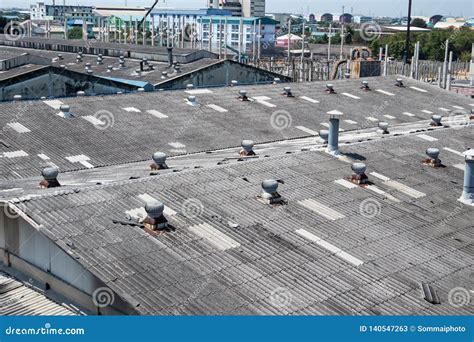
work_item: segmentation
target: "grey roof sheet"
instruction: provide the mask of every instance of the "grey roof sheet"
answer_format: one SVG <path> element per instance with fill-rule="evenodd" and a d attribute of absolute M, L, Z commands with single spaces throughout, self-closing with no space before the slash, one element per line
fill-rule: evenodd
<path fill-rule="evenodd" d="M 50 316 L 59 315 L 64 316 L 77 315 L 76 311 L 49 299 L 42 293 L 35 289 L 30 285 L 26 285 L 18 280 L 0 271 L 0 315 L 4 316 L 9 315 L 21 316 L 34 315 L 46 315 Z"/>
<path fill-rule="evenodd" d="M 463 171 L 454 166 L 463 162 L 463 157 L 455 152 L 474 145 L 474 127 L 443 129 L 425 133 L 437 140 L 427 141 L 416 134 L 342 146 L 341 150 L 346 158 L 335 158 L 323 152 L 312 151 L 239 162 L 227 165 L 163 175 L 73 191 L 61 191 L 34 199 L 25 199 L 15 204 L 41 226 L 45 234 L 58 241 L 86 267 L 120 295 L 140 304 L 136 309 L 141 314 L 345 314 L 428 315 L 435 314 L 472 315 L 472 306 L 452 307 L 448 300 L 449 291 L 456 287 L 471 288 L 473 271 L 474 209 L 457 201 L 462 191 Z M 177 213 L 167 217 L 175 230 L 153 237 L 138 227 L 114 224 L 111 219 L 126 220 L 126 210 L 145 206 L 141 194 L 155 197 Z M 334 182 L 351 174 L 348 155 L 367 163 L 369 178 L 385 195 L 360 187 L 349 189 Z M 267 178 L 282 179 L 279 191 L 288 201 L 288 205 L 271 207 L 257 200 L 261 181 Z M 238 246 L 222 250 L 192 227 L 204 223 L 236 242 Z M 302 228 L 363 262 L 357 267 L 327 248 L 296 233 Z M 434 146 L 442 149 L 441 158 L 446 167 L 434 169 L 422 163 L 425 148 Z M 441 305 L 431 305 L 421 298 L 420 284 L 424 280 L 436 289 L 441 299 Z M 312 199 L 344 216 L 333 220 L 321 213 L 331 214 L 323 209 L 312 211 L 298 202 Z M 370 174 L 376 172 L 404 185 L 404 189 L 393 186 Z M 410 191 L 422 192 L 424 196 L 417 198 L 409 195 Z M 372 212 L 365 206 L 372 202 Z"/>
<path fill-rule="evenodd" d="M 263 101 L 240 102 L 237 98 L 238 88 L 212 88 L 197 96 L 199 106 L 193 107 L 186 103 L 187 92 L 178 91 L 128 94 L 120 95 L 70 98 L 54 100 L 52 105 L 39 100 L 0 104 L 0 126 L 3 130 L 0 146 L 0 153 L 4 154 L 0 161 L 0 179 L 15 179 L 38 175 L 41 168 L 52 162 L 63 171 L 69 171 L 113 164 L 119 164 L 149 159 L 153 152 L 160 150 L 171 156 L 226 148 L 240 145 L 241 139 L 252 139 L 258 143 L 311 136 L 311 132 L 326 128 L 323 124 L 328 122 L 327 111 L 339 110 L 345 113 L 341 126 L 346 132 L 377 126 L 377 120 L 387 120 L 391 125 L 402 124 L 413 124 L 430 118 L 431 114 L 424 111 L 444 114 L 449 125 L 449 115 L 467 113 L 474 105 L 469 98 L 446 92 L 435 87 L 409 80 L 404 81 L 408 87 L 400 89 L 394 86 L 394 78 L 370 78 L 371 91 L 367 92 L 360 89 L 358 80 L 334 82 L 338 94 L 331 95 L 324 93 L 325 85 L 321 82 L 292 84 L 293 99 L 281 95 L 283 85 L 245 86 L 251 98 L 266 96 L 269 100 Z M 52 108 L 61 102 L 70 105 L 74 118 L 66 119 L 57 116 L 58 109 Z M 9 126 L 17 123 L 27 128 L 28 132 L 21 133 Z M 92 118 L 103 119 L 106 127 L 90 123 Z M 79 156 L 88 160 L 85 164 L 69 157 Z M 349 93 L 361 99 L 348 98 L 342 93 Z M 375 89 L 390 91 L 393 96 L 379 92 Z M 300 96 L 305 96 L 320 102 L 310 102 Z M 411 87 L 427 90 L 423 93 Z M 408 116 L 403 112 L 409 112 L 414 116 Z M 441 108 L 451 111 L 445 113 Z M 460 110 L 453 106 L 465 108 Z"/>

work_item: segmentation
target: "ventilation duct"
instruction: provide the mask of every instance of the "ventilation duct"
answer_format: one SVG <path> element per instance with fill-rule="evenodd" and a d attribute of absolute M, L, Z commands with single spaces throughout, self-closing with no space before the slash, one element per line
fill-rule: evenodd
<path fill-rule="evenodd" d="M 278 182 L 275 180 L 271 179 L 267 179 L 262 182 L 262 192 L 259 198 L 263 203 L 270 204 L 275 204 L 280 203 L 284 200 L 283 199 L 277 191 L 278 187 Z"/>
<path fill-rule="evenodd" d="M 433 167 L 439 167 L 443 164 L 441 164 L 441 160 L 439 158 L 440 150 L 437 148 L 429 148 L 426 150 L 426 154 L 428 157 L 423 161 L 424 163 Z"/>
<path fill-rule="evenodd" d="M 430 124 L 430 125 L 435 127 L 440 126 L 442 126 L 441 120 L 442 122 L 442 117 L 441 115 L 433 114 L 431 118 L 432 120 Z"/>
<path fill-rule="evenodd" d="M 60 113 L 58 115 L 64 118 L 69 118 L 73 116 L 71 112 L 70 111 L 70 106 L 68 105 L 62 104 L 59 109 L 60 109 Z"/>
<path fill-rule="evenodd" d="M 168 169 L 168 167 L 166 163 L 167 156 L 165 153 L 161 152 L 155 152 L 152 157 L 153 161 L 154 162 L 150 165 L 151 171 L 156 171 L 166 169 Z"/>
<path fill-rule="evenodd" d="M 339 139 L 339 129 L 340 119 L 343 115 L 344 114 L 336 110 L 333 111 L 329 112 L 328 111 L 329 119 L 329 130 L 328 141 L 327 152 L 334 155 L 339 155 L 338 143 Z"/>
<path fill-rule="evenodd" d="M 474 206 L 474 149 L 471 149 L 463 153 L 465 157 L 465 164 L 464 179 L 463 192 L 461 197 L 459 200 L 463 203 L 469 205 Z"/>
<path fill-rule="evenodd" d="M 350 179 L 353 183 L 360 184 L 367 184 L 368 182 L 368 178 L 366 174 L 365 173 L 367 166 L 363 163 L 357 162 L 352 164 L 351 168 L 353 172 L 353 173 Z"/>
<path fill-rule="evenodd" d="M 336 93 L 334 89 L 334 85 L 329 83 L 327 84 L 326 85 L 326 92 L 330 94 L 334 94 Z"/>
<path fill-rule="evenodd" d="M 396 81 L 395 86 L 402 88 L 404 87 L 403 79 L 401 78 L 397 78 Z"/>
<path fill-rule="evenodd" d="M 152 230 L 161 230 L 167 228 L 167 221 L 163 214 L 164 210 L 164 204 L 158 201 L 152 201 L 145 204 L 145 209 L 147 216 L 143 221 L 145 228 Z"/>
<path fill-rule="evenodd" d="M 388 134 L 390 133 L 388 129 L 389 128 L 389 124 L 386 122 L 379 122 L 378 127 L 379 127 L 378 132 L 378 133 L 383 134 Z"/>
<path fill-rule="evenodd" d="M 242 148 L 240 151 L 240 155 L 243 156 L 254 156 L 255 154 L 254 150 L 253 152 L 254 142 L 251 140 L 243 140 L 241 143 Z"/>
<path fill-rule="evenodd" d="M 239 90 L 239 95 L 238 99 L 242 101 L 249 101 L 249 99 L 247 95 L 247 91 L 245 90 Z"/>
<path fill-rule="evenodd" d="M 361 84 L 361 89 L 366 90 L 364 91 L 369 91 L 371 90 L 369 86 L 369 82 L 365 80 L 366 81 L 362 81 Z"/>
<path fill-rule="evenodd" d="M 288 86 L 283 88 L 283 93 L 281 94 L 287 97 L 293 97 L 293 95 L 291 91 L 291 87 Z"/>
<path fill-rule="evenodd" d="M 40 182 L 40 188 L 49 188 L 60 187 L 60 184 L 57 179 L 59 172 L 58 168 L 54 167 L 47 167 L 42 170 L 42 175 L 44 179 Z"/>

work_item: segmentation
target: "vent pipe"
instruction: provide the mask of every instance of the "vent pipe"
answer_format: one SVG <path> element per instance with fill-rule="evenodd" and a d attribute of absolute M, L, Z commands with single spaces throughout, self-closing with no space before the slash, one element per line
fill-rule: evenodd
<path fill-rule="evenodd" d="M 141 74 L 141 69 L 136 69 L 135 72 L 136 75 L 140 76 Z"/>
<path fill-rule="evenodd" d="M 196 96 L 192 95 L 191 95 L 187 97 L 187 102 L 192 106 L 198 106 L 197 99 L 196 101 Z"/>
<path fill-rule="evenodd" d="M 319 132 L 319 136 L 321 141 L 323 144 L 327 144 L 328 142 L 329 131 L 327 130 L 320 130 Z"/>
<path fill-rule="evenodd" d="M 243 140 L 241 143 L 242 149 L 241 149 L 239 154 L 242 156 L 254 156 L 255 154 L 254 150 L 253 152 L 254 142 L 251 140 Z"/>
<path fill-rule="evenodd" d="M 15 102 L 23 100 L 22 99 L 22 95 L 16 94 L 18 95 L 14 95 L 13 97 L 13 101 Z"/>
<path fill-rule="evenodd" d="M 440 167 L 441 165 L 441 159 L 440 161 L 439 156 L 440 150 L 437 148 L 428 148 L 426 151 L 426 156 L 427 154 L 428 158 L 424 160 L 424 164 L 431 165 L 429 166 L 436 167 Z"/>
<path fill-rule="evenodd" d="M 326 85 L 326 92 L 330 94 L 335 94 L 334 85 L 329 83 L 327 84 Z"/>
<path fill-rule="evenodd" d="M 79 97 L 81 97 L 85 96 L 85 92 L 83 91 L 77 91 L 76 95 Z"/>
<path fill-rule="evenodd" d="M 387 122 L 379 122 L 378 127 L 380 128 L 376 131 L 381 134 L 388 134 L 390 133 L 388 129 L 389 125 Z"/>
<path fill-rule="evenodd" d="M 234 87 L 238 85 L 238 81 L 236 80 L 231 80 L 231 87 Z"/>
<path fill-rule="evenodd" d="M 61 186 L 57 179 L 57 177 L 59 173 L 59 171 L 57 167 L 47 167 L 42 170 L 42 176 L 45 178 L 39 183 L 41 189 L 48 188 L 59 187 Z"/>
<path fill-rule="evenodd" d="M 162 80 L 167 79 L 168 73 L 167 71 L 162 71 L 161 76 L 161 78 Z"/>
<path fill-rule="evenodd" d="M 328 141 L 327 152 L 334 155 L 339 155 L 338 143 L 339 139 L 339 127 L 340 119 L 343 115 L 343 113 L 336 110 L 327 113 L 329 116 L 329 130 Z"/>
<path fill-rule="evenodd" d="M 431 118 L 432 120 L 430 124 L 432 126 L 438 127 L 436 126 L 442 126 L 441 120 L 442 122 L 442 117 L 441 115 L 433 114 Z"/>
<path fill-rule="evenodd" d="M 293 97 L 293 95 L 291 91 L 291 87 L 287 86 L 288 87 L 284 87 L 282 95 L 283 95 L 287 97 Z"/>
<path fill-rule="evenodd" d="M 277 191 L 278 187 L 278 182 L 275 180 L 271 179 L 267 179 L 262 182 L 262 192 L 259 198 L 261 201 L 267 204 L 274 204 L 278 203 L 282 201 L 282 198 Z"/>
<path fill-rule="evenodd" d="M 145 205 L 145 209 L 147 216 L 143 222 L 145 228 L 152 230 L 161 230 L 167 228 L 167 221 L 163 214 L 164 210 L 164 204 L 158 201 L 150 201 Z"/>
<path fill-rule="evenodd" d="M 58 54 L 57 56 L 59 60 L 63 60 L 63 55 L 62 54 Z"/>
<path fill-rule="evenodd" d="M 465 157 L 465 164 L 464 179 L 463 192 L 461 197 L 459 200 L 463 203 L 474 207 L 474 149 L 471 149 L 463 153 Z"/>
<path fill-rule="evenodd" d="M 166 163 L 167 156 L 165 153 L 161 152 L 155 152 L 152 157 L 153 161 L 153 162 L 150 166 L 151 170 L 154 171 L 165 169 L 168 169 L 168 167 Z"/>
<path fill-rule="evenodd" d="M 137 92 L 145 92 L 145 89 L 142 87 L 141 87 L 137 89 Z"/>
<path fill-rule="evenodd" d="M 103 58 L 100 56 L 98 56 L 97 59 L 96 63 L 98 64 L 96 65 L 102 65 L 103 63 Z"/>
<path fill-rule="evenodd" d="M 71 112 L 70 111 L 70 106 L 68 105 L 62 104 L 59 109 L 60 109 L 60 113 L 58 115 L 64 118 L 69 118 L 73 116 Z"/>
<path fill-rule="evenodd" d="M 369 82 L 365 80 L 361 82 L 362 86 L 361 84 L 361 89 L 366 90 L 364 91 L 368 91 L 371 90 L 369 86 Z"/>
<path fill-rule="evenodd" d="M 357 163 L 353 163 L 351 168 L 353 172 L 353 175 L 351 176 L 351 180 L 353 183 L 360 184 L 367 184 L 368 182 L 368 178 L 366 174 L 365 173 L 366 169 L 366 165 L 364 163 L 356 162 Z"/>
<path fill-rule="evenodd" d="M 107 68 L 107 72 L 109 72 L 109 73 L 113 70 L 113 66 L 112 65 L 108 65 Z"/>
<path fill-rule="evenodd" d="M 400 87 L 400 88 L 404 87 L 403 79 L 401 78 L 397 78 L 396 81 L 395 86 Z"/>
<path fill-rule="evenodd" d="M 273 83 L 273 84 L 277 84 L 281 82 L 280 78 L 274 78 Z"/>
<path fill-rule="evenodd" d="M 191 90 L 194 89 L 194 85 L 192 84 L 187 84 L 186 87 L 187 90 Z"/>
<path fill-rule="evenodd" d="M 249 101 L 248 97 L 247 96 L 247 91 L 245 90 L 239 90 L 239 95 L 238 99 L 242 101 Z"/>
<path fill-rule="evenodd" d="M 90 63 L 86 63 L 85 65 L 85 69 L 88 70 L 91 68 L 91 64 Z"/>

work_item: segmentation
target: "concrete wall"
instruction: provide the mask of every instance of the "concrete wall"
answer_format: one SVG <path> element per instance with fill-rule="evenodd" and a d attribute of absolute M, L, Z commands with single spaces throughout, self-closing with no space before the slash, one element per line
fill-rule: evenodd
<path fill-rule="evenodd" d="M 48 59 L 37 56 L 33 56 L 27 53 L 26 53 L 21 54 L 21 55 L 4 60 L 0 61 L 0 71 L 7 70 L 27 64 L 49 65 L 51 63 Z"/>
<path fill-rule="evenodd" d="M 129 91 L 136 91 L 138 87 L 106 79 L 102 77 L 97 77 L 92 75 L 88 75 L 64 69 L 60 69 L 53 67 L 38 70 L 25 74 L 16 76 L 0 83 L 0 101 L 8 101 L 13 100 L 13 95 L 22 95 L 23 99 L 38 99 L 42 97 L 55 97 L 75 96 L 78 91 L 84 91 L 86 95 L 99 94 L 114 94 L 120 91 L 126 92 Z"/>
<path fill-rule="evenodd" d="M 232 80 L 237 80 L 241 84 L 246 84 L 269 83 L 273 82 L 275 78 L 280 78 L 282 82 L 288 82 L 292 80 L 287 77 L 271 72 L 253 67 L 248 65 L 227 60 L 175 78 L 155 86 L 156 89 L 182 89 L 186 88 L 186 85 L 191 83 L 198 87 L 204 87 L 225 86 L 230 85 Z"/>
<path fill-rule="evenodd" d="M 32 221 L 28 221 L 19 215 L 4 214 L 10 211 L 4 209 L 5 203 L 0 203 L 0 251 L 3 255 L 2 269 L 15 275 L 17 273 L 30 278 L 34 281 L 42 284 L 46 292 L 53 292 L 66 298 L 91 314 L 98 314 L 99 310 L 93 304 L 92 295 L 96 289 L 105 287 L 104 283 L 95 276 L 80 263 L 62 249 L 54 242 L 32 225 Z M 101 314 L 133 313 L 131 307 L 115 294 L 113 305 L 100 310 Z M 73 251 L 73 247 L 65 246 Z"/>

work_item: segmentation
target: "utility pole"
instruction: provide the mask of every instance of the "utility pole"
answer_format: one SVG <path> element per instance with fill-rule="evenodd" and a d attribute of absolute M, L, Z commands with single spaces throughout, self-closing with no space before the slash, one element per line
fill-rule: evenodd
<path fill-rule="evenodd" d="M 330 60 L 331 56 L 331 36 L 332 28 L 332 24 L 330 24 L 329 27 L 328 44 L 328 61 Z"/>
<path fill-rule="evenodd" d="M 412 1 L 413 0 L 407 0 L 409 1 L 408 8 L 407 30 L 406 35 L 406 42 L 404 54 L 404 64 L 407 64 L 409 56 L 410 56 L 410 35 L 411 21 Z"/>

